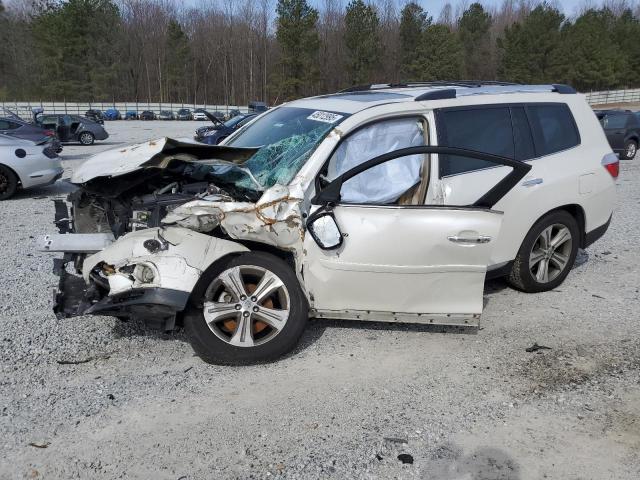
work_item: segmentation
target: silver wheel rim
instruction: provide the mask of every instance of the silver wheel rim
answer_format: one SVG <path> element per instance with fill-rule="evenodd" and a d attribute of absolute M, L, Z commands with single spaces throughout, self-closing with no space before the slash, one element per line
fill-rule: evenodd
<path fill-rule="evenodd" d="M 87 144 L 91 143 L 91 134 L 87 133 L 83 133 L 82 135 L 81 133 L 81 143 L 86 144 Z"/>
<path fill-rule="evenodd" d="M 287 288 L 278 276 L 263 267 L 251 265 L 243 265 L 229 268 L 216 277 L 205 291 L 203 315 L 207 326 L 218 338 L 231 345 L 238 347 L 254 347 L 268 342 L 278 335 L 287 323 L 290 312 L 290 298 Z"/>
<path fill-rule="evenodd" d="M 636 146 L 634 143 L 630 143 L 627 150 L 627 157 L 633 159 L 631 158 L 635 157 L 636 151 Z"/>
<path fill-rule="evenodd" d="M 567 268 L 571 254 L 572 248 L 572 236 L 570 231 L 564 224 L 554 224 L 545 228 L 534 243 L 533 247 L 530 254 L 529 265 L 531 274 L 538 283 L 548 283 L 556 279 Z"/>

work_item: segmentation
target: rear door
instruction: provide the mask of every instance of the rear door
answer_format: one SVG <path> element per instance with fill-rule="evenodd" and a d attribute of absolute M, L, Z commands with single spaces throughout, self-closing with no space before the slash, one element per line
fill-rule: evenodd
<path fill-rule="evenodd" d="M 627 130 L 627 116 L 620 113 L 610 113 L 603 118 L 602 123 L 606 135 L 612 149 L 617 151 L 624 150 L 625 137 Z"/>

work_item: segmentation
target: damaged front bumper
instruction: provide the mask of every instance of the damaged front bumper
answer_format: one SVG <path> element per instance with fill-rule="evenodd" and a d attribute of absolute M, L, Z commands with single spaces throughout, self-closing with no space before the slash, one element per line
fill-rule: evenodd
<path fill-rule="evenodd" d="M 59 276 L 58 288 L 54 292 L 54 305 L 53 309 L 58 319 L 87 315 L 114 316 L 120 318 L 127 318 L 134 317 L 143 319 L 147 324 L 166 330 L 172 330 L 175 325 L 175 315 L 186 308 L 190 296 L 189 292 L 159 287 L 145 288 L 133 288 L 110 296 L 107 291 L 97 282 L 92 280 L 88 285 L 82 276 L 67 272 L 67 264 L 74 259 L 71 254 L 66 254 L 64 259 L 54 259 L 54 273 Z"/>
<path fill-rule="evenodd" d="M 40 250 L 64 252 L 63 258 L 54 259 L 54 273 L 60 277 L 58 287 L 54 294 L 54 311 L 58 319 L 84 315 L 115 316 L 121 318 L 136 317 L 166 330 L 174 328 L 176 315 L 186 308 L 191 293 L 203 272 L 214 262 L 226 255 L 249 250 L 243 245 L 180 227 L 151 228 L 132 232 L 115 240 L 110 233 L 76 234 L 71 232 L 70 220 L 65 205 L 56 204 L 56 222 L 61 234 L 45 236 L 41 243 Z"/>

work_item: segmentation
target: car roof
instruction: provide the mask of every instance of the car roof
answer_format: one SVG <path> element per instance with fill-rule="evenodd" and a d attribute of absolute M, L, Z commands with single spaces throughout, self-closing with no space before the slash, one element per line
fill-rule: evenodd
<path fill-rule="evenodd" d="M 319 109 L 353 114 L 371 107 L 384 104 L 450 98 L 475 95 L 498 95 L 520 93 L 576 93 L 569 87 L 558 85 L 524 85 L 494 82 L 419 82 L 399 85 L 389 84 L 376 84 L 354 87 L 337 93 L 301 99 L 290 102 L 284 105 L 298 108 Z"/>

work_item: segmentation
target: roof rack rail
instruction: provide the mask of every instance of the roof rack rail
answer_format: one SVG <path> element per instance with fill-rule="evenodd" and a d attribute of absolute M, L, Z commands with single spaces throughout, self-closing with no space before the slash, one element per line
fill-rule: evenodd
<path fill-rule="evenodd" d="M 470 88 L 486 86 L 511 86 L 520 85 L 517 83 L 497 81 L 477 80 L 462 80 L 448 81 L 438 80 L 436 81 L 417 81 L 394 83 L 383 83 L 356 85 L 339 91 L 339 93 L 349 93 L 375 90 L 394 89 L 422 87 L 452 86 L 455 87 L 466 87 Z"/>

